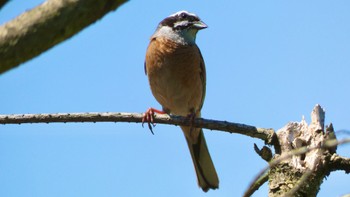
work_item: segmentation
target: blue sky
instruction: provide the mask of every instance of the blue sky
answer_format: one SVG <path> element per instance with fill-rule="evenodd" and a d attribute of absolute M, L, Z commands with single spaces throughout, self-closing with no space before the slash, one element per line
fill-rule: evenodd
<path fill-rule="evenodd" d="M 150 91 L 143 67 L 145 52 L 149 40 L 159 21 L 178 10 L 187 10 L 198 14 L 209 27 L 198 34 L 197 41 L 206 62 L 207 76 L 207 93 L 202 113 L 202 117 L 242 123 L 261 127 L 279 129 L 290 121 L 300 121 L 303 114 L 310 122 L 310 113 L 315 104 L 320 103 L 326 110 L 326 123 L 332 122 L 336 130 L 349 129 L 350 125 L 349 103 L 350 43 L 349 9 L 350 2 L 345 0 L 333 2 L 327 1 L 207 1 L 147 1 L 135 0 L 127 3 L 70 39 L 17 68 L 0 76 L 0 114 L 32 113 L 83 112 L 143 112 L 150 106 L 160 108 Z M 204 130 L 208 145 L 220 178 L 220 189 L 204 193 L 197 187 L 195 175 L 187 146 L 179 127 L 163 125 L 156 125 L 154 136 L 139 124 L 115 123 L 77 124 L 0 125 L 0 186 L 0 196 L 237 196 L 241 196 L 255 175 L 266 165 L 253 151 L 253 142 L 263 146 L 262 141 L 244 136 L 216 131 Z M 339 196 L 349 192 L 350 176 L 338 171 L 330 175 L 321 187 L 320 196 Z M 0 11 L 0 23 L 5 22 L 42 2 L 38 0 L 13 0 Z M 337 149 L 339 154 L 350 157 L 348 144 Z M 267 196 L 266 184 L 253 196 Z"/>

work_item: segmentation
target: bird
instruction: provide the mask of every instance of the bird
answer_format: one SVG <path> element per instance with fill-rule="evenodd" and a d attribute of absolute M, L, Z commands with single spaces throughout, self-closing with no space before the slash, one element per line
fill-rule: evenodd
<path fill-rule="evenodd" d="M 175 115 L 188 117 L 192 120 L 201 117 L 201 111 L 204 101 L 206 90 L 206 73 L 204 60 L 199 48 L 196 44 L 196 36 L 199 31 L 208 27 L 196 14 L 185 11 L 179 11 L 167 17 L 160 22 L 151 38 L 147 48 L 144 67 L 149 83 L 151 91 L 156 100 L 161 104 L 163 110 L 158 110 L 154 108 L 149 108 L 143 116 L 142 122 L 148 122 L 149 127 L 153 133 L 150 123 L 153 123 L 153 117 L 155 113 Z M 205 193 L 210 189 L 217 189 L 219 186 L 219 181 L 217 173 L 210 155 L 202 129 L 189 126 L 180 126 L 186 139 L 197 177 L 198 184 Z"/>

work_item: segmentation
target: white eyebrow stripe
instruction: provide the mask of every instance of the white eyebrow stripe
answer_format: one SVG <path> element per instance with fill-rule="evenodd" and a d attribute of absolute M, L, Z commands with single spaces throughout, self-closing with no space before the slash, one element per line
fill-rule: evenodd
<path fill-rule="evenodd" d="M 179 11 L 169 16 L 169 17 L 173 17 L 180 14 L 181 13 L 185 13 L 192 16 L 197 17 L 198 17 L 196 14 L 188 12 L 189 11 L 181 10 L 183 11 Z"/>
<path fill-rule="evenodd" d="M 184 26 L 188 25 L 188 21 L 181 21 L 174 23 L 174 27 Z"/>

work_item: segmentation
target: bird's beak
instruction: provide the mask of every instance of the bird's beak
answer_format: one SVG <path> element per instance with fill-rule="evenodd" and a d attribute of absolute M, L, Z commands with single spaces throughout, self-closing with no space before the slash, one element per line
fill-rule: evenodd
<path fill-rule="evenodd" d="M 208 27 L 205 23 L 201 21 L 198 21 L 194 23 L 193 26 L 194 27 L 199 30 L 204 29 Z"/>

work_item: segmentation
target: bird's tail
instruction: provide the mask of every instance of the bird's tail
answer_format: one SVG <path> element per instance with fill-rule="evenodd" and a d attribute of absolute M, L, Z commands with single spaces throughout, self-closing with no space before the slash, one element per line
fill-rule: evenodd
<path fill-rule="evenodd" d="M 184 132 L 186 139 L 190 152 L 194 165 L 197 177 L 198 184 L 202 189 L 202 190 L 206 192 L 210 189 L 217 189 L 219 185 L 219 180 L 213 163 L 209 152 L 207 146 L 202 129 L 198 128 L 194 128 L 186 127 L 181 127 Z M 194 140 L 190 135 L 196 133 L 196 139 Z"/>

